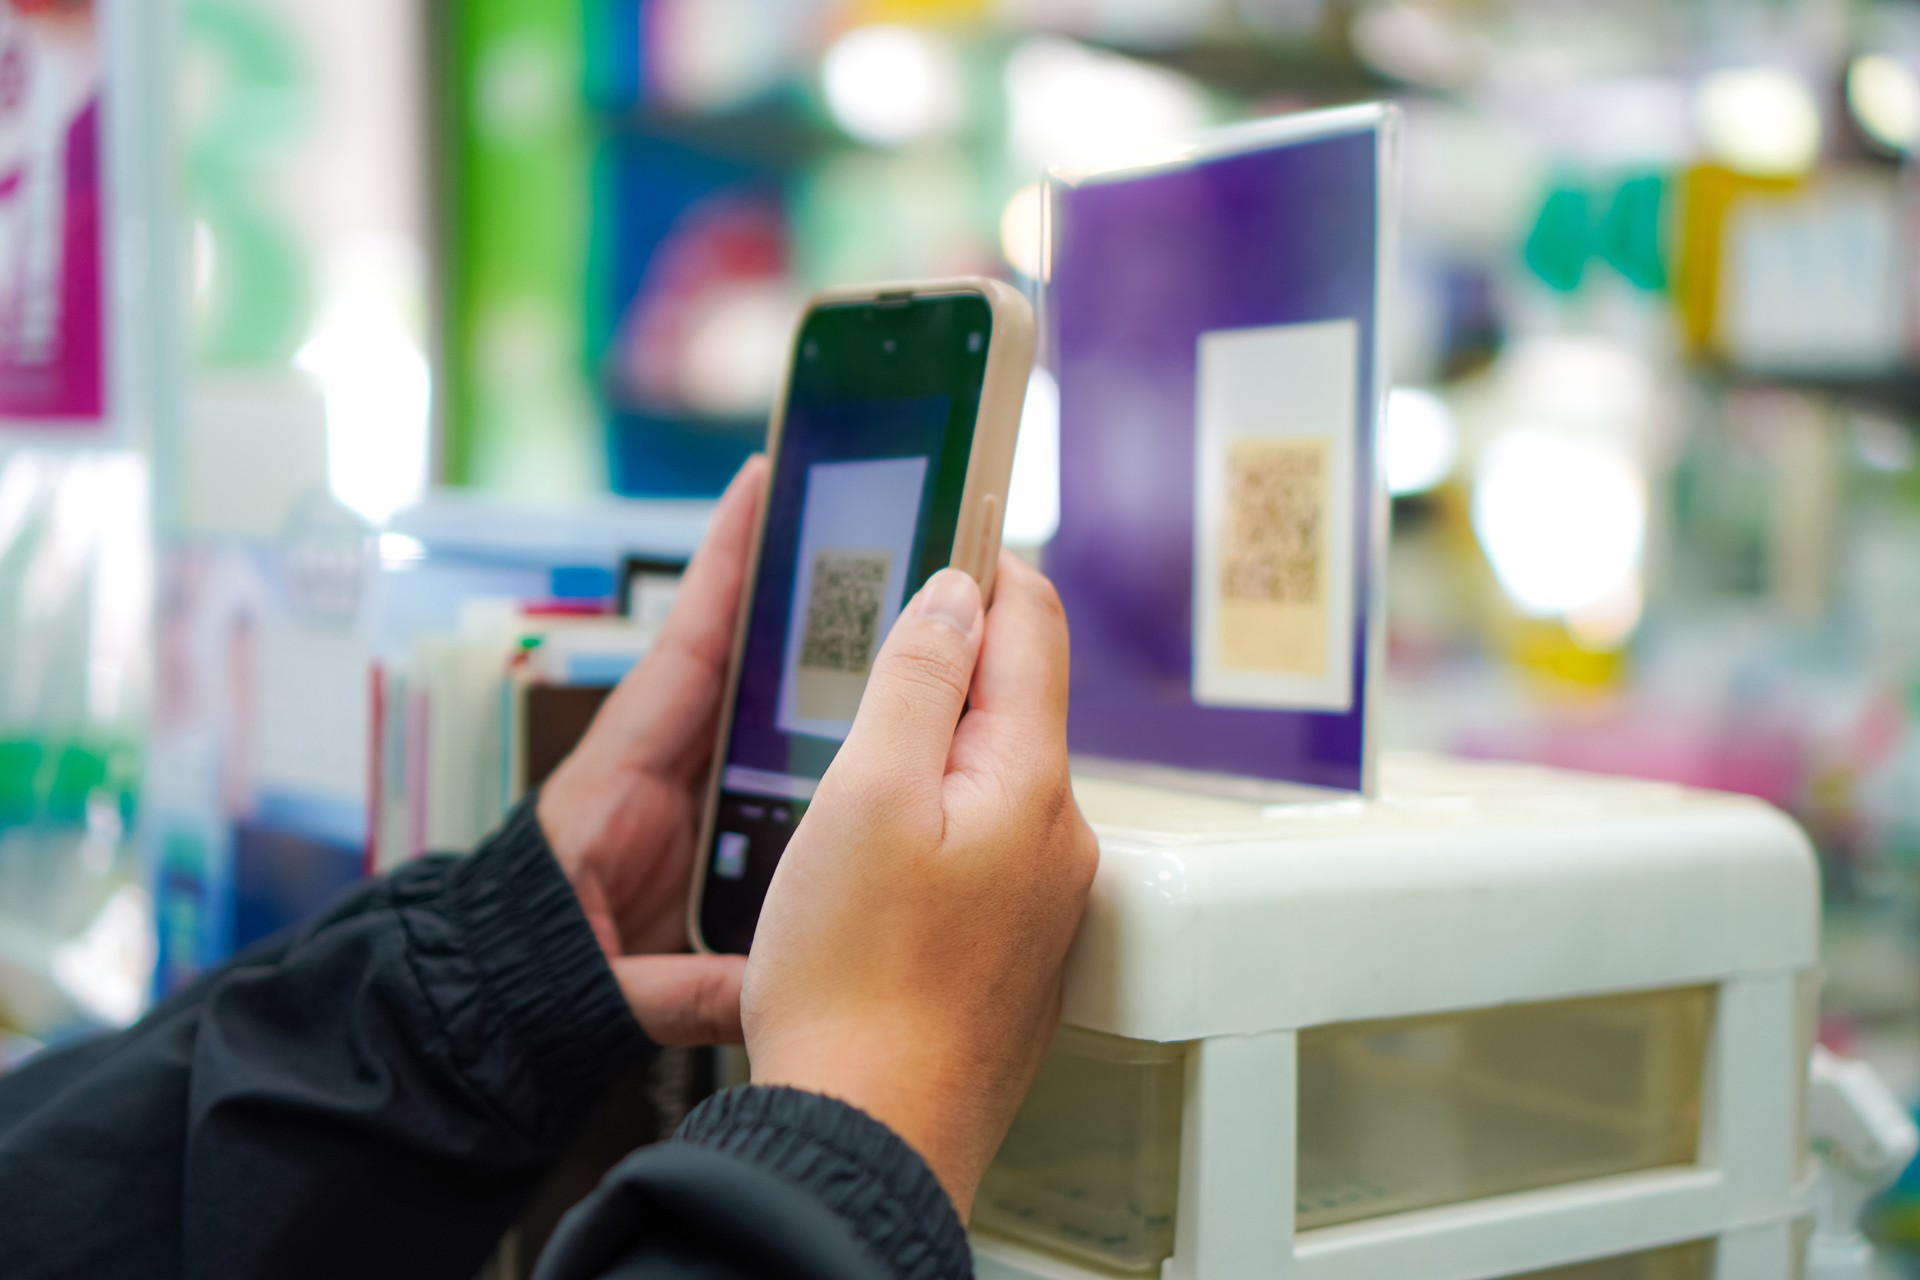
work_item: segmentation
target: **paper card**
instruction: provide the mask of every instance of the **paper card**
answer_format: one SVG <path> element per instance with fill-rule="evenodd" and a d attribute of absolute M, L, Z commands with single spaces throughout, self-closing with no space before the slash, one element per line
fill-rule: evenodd
<path fill-rule="evenodd" d="M 1332 322 L 1212 331 L 1199 338 L 1196 413 L 1193 698 L 1197 704 L 1347 711 L 1352 706 L 1353 588 L 1353 436 L 1357 327 L 1350 319 Z"/>
<path fill-rule="evenodd" d="M 926 457 L 817 464 L 808 469 L 793 595 L 776 724 L 785 732 L 841 740 L 851 728 L 874 656 L 902 607 L 927 468 Z"/>

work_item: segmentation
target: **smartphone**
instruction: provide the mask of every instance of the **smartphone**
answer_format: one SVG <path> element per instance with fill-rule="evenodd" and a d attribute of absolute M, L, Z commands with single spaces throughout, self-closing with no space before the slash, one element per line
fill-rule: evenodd
<path fill-rule="evenodd" d="M 1023 295 L 997 280 L 963 279 L 832 292 L 813 298 L 799 322 L 786 382 L 769 431 L 771 476 L 742 602 L 701 831 L 689 910 L 691 937 L 704 952 L 747 953 L 774 869 L 854 719 L 873 659 L 904 604 L 939 568 L 957 566 L 991 592 L 1016 439 L 1036 342 L 1032 310 Z"/>

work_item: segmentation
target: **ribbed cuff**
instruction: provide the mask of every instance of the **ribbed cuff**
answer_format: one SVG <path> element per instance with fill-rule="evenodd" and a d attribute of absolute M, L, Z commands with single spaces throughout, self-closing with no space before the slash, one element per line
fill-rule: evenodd
<path fill-rule="evenodd" d="M 884 1124 L 838 1099 L 789 1088 L 749 1086 L 729 1090 L 705 1101 L 690 1114 L 679 1131 L 679 1140 L 746 1159 L 803 1187 L 843 1218 L 890 1271 L 906 1280 L 945 1280 L 973 1275 L 966 1234 L 945 1191 L 919 1154 Z"/>
<path fill-rule="evenodd" d="M 440 934 L 446 946 L 427 948 L 420 962 L 424 984 L 438 1002 L 457 1058 L 513 1119 L 542 1136 L 577 1117 L 619 1070 L 642 1056 L 651 1046 L 633 1016 L 573 890 L 551 852 L 529 799 L 470 857 L 449 863 L 443 888 L 434 901 L 447 929 L 413 926 L 420 935 Z"/>

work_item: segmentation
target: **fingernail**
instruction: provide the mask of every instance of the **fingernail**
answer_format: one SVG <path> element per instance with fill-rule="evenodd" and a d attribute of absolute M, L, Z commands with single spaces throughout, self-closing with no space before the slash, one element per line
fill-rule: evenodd
<path fill-rule="evenodd" d="M 930 579 L 920 596 L 917 611 L 921 617 L 948 622 L 964 635 L 970 635 L 981 614 L 981 600 L 978 586 L 965 571 L 950 568 L 942 570 Z"/>

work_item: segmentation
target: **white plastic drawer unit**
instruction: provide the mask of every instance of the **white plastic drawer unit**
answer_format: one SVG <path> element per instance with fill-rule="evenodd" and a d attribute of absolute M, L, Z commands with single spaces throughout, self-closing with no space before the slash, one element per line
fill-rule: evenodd
<path fill-rule="evenodd" d="M 1697 1241 L 1670 1247 L 1578 1263 L 1510 1278 L 1512 1280 L 1705 1280 L 1713 1274 L 1715 1249 L 1712 1241 Z"/>
<path fill-rule="evenodd" d="M 1103 839 L 1101 872 L 1069 964 L 1064 1026 L 976 1199 L 972 1227 L 982 1277 L 1158 1276 L 1181 1280 L 1791 1280 L 1808 1210 L 1802 1088 L 1812 1036 L 1818 886 L 1810 848 L 1794 824 L 1755 800 L 1526 768 L 1389 757 L 1381 799 L 1267 805 L 1094 778 L 1076 784 L 1081 804 Z"/>
<path fill-rule="evenodd" d="M 1299 1036 L 1295 1226 L 1303 1230 L 1628 1173 L 1697 1163 L 1713 990 L 1693 987 L 1312 1028 Z"/>

